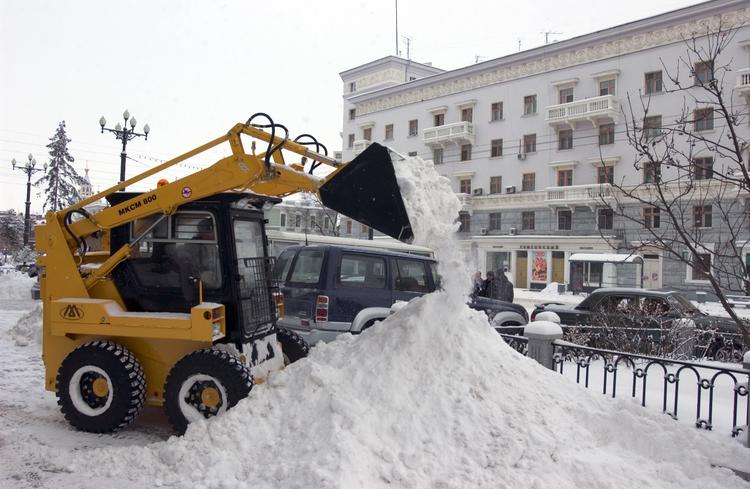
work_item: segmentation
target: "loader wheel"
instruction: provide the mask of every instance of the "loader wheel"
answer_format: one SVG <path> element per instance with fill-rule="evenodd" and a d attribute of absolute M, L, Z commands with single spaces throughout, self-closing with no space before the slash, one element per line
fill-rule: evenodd
<path fill-rule="evenodd" d="M 295 362 L 305 357 L 309 354 L 309 345 L 301 336 L 290 330 L 276 326 L 276 332 L 275 330 L 277 339 L 281 345 L 285 366 Z"/>
<path fill-rule="evenodd" d="M 70 353 L 63 361 L 58 371 L 56 383 L 58 403 L 62 412 L 71 425 L 81 430 L 94 433 L 106 433 L 120 430 L 133 422 L 142 409 L 145 401 L 146 384 L 143 370 L 139 362 L 131 352 L 115 342 L 104 340 L 97 340 L 80 346 Z"/>
<path fill-rule="evenodd" d="M 223 350 L 207 348 L 192 353 L 184 357 L 171 369 L 165 384 L 165 410 L 171 424 L 177 433 L 182 434 L 186 431 L 189 423 L 219 415 L 235 405 L 240 400 L 248 395 L 253 385 L 253 379 L 248 368 L 235 356 Z"/>

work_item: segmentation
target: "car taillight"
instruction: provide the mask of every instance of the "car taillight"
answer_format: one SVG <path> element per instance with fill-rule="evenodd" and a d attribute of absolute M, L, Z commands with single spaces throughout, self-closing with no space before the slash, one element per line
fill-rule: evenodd
<path fill-rule="evenodd" d="M 315 315 L 316 321 L 328 321 L 329 296 L 319 295 L 316 302 L 316 311 Z"/>
<path fill-rule="evenodd" d="M 534 321 L 538 310 L 534 309 L 531 314 L 530 319 L 532 321 Z"/>
<path fill-rule="evenodd" d="M 277 315 L 279 319 L 284 317 L 285 310 L 284 303 L 284 297 L 283 293 L 279 292 L 274 292 L 273 297 L 276 309 Z"/>

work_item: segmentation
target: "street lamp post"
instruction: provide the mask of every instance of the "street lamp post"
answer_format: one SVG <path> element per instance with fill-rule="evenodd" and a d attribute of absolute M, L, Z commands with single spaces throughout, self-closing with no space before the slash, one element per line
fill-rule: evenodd
<path fill-rule="evenodd" d="M 39 168 L 36 168 L 36 161 L 30 153 L 28 156 L 28 162 L 23 166 L 22 166 L 16 162 L 15 157 L 12 161 L 12 166 L 15 171 L 17 169 L 27 174 L 27 187 L 25 209 L 23 243 L 24 247 L 27 247 L 29 243 L 30 233 L 30 203 L 31 178 L 34 173 L 41 171 L 46 171 L 47 167 L 45 162 L 43 169 Z"/>
<path fill-rule="evenodd" d="M 150 129 L 149 125 L 145 124 L 143 128 L 143 133 L 135 133 L 136 121 L 135 117 L 131 117 L 128 110 L 124 110 L 123 117 L 125 123 L 123 127 L 118 121 L 114 129 L 105 127 L 106 123 L 106 119 L 102 116 L 99 121 L 102 133 L 106 131 L 114 133 L 116 138 L 122 141 L 121 163 L 119 183 L 125 181 L 126 151 L 127 142 L 137 137 L 142 136 L 147 140 Z M 128 120 L 130 123 L 130 129 L 128 129 Z"/>

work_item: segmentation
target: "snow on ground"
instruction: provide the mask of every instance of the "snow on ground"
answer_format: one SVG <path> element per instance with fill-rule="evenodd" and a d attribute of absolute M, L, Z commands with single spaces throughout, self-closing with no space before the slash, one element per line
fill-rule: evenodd
<path fill-rule="evenodd" d="M 399 180 L 419 242 L 436 249 L 446 290 L 418 298 L 358 337 L 346 336 L 335 342 L 314 347 L 310 356 L 274 375 L 224 416 L 192 425 L 184 437 L 149 443 L 160 437 L 152 420 L 142 419 L 119 435 L 85 435 L 66 428 L 50 394 L 42 394 L 42 372 L 35 343 L 23 348 L 0 338 L 1 358 L 0 396 L 3 415 L 0 419 L 0 485 L 61 488 L 84 487 L 296 488 L 586 488 L 737 488 L 750 486 L 727 469 L 712 467 L 714 461 L 750 469 L 746 449 L 716 434 L 687 427 L 628 402 L 614 400 L 575 385 L 509 348 L 488 324 L 486 316 L 465 306 L 470 283 L 451 237 L 459 205 L 446 179 L 439 178 L 430 164 L 414 158 L 398 167 Z M 19 319 L 21 311 L 0 318 L 4 322 Z"/>

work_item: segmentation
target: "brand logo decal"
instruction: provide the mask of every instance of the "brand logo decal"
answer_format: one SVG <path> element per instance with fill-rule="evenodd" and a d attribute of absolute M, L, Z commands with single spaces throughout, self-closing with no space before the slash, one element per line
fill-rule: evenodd
<path fill-rule="evenodd" d="M 63 319 L 70 320 L 79 320 L 83 318 L 84 314 L 83 309 L 73 304 L 69 304 L 60 311 L 60 314 Z"/>
<path fill-rule="evenodd" d="M 183 187 L 181 191 L 181 194 L 183 198 L 190 198 L 192 194 L 192 189 L 189 187 Z"/>

